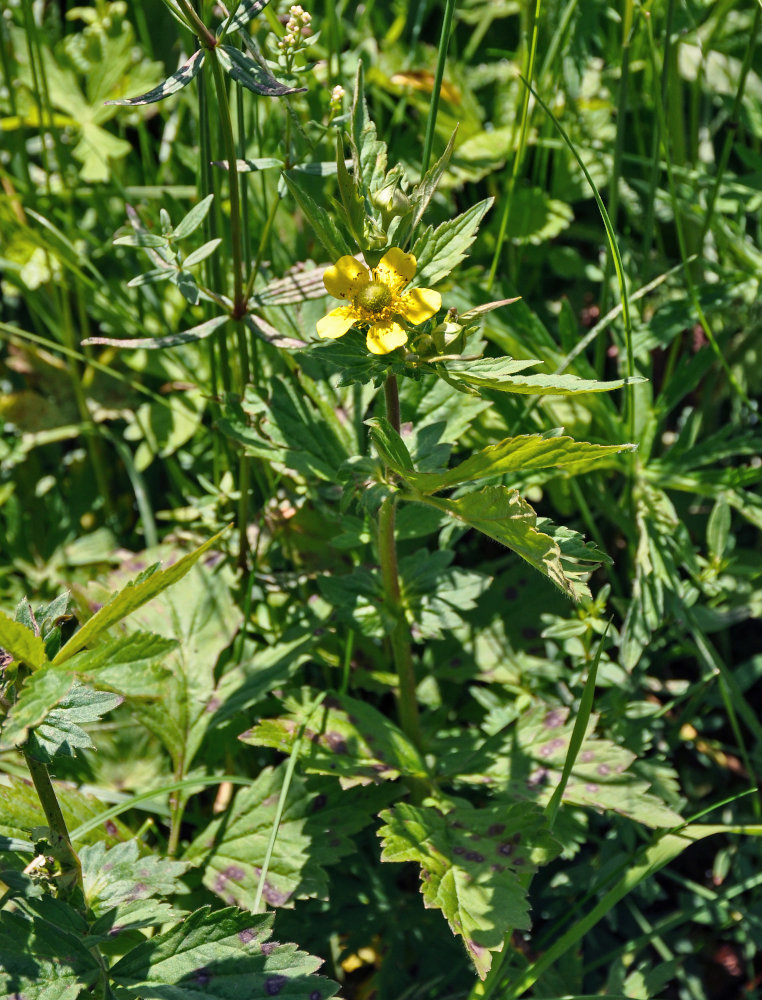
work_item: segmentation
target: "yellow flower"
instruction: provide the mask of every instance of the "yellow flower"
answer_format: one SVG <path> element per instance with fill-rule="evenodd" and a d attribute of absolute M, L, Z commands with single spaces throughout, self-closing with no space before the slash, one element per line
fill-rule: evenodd
<path fill-rule="evenodd" d="M 441 306 L 441 295 L 432 289 L 416 288 L 402 295 L 402 290 L 412 279 L 416 270 L 416 258 L 398 248 L 390 248 L 376 267 L 370 270 L 351 256 L 342 256 L 336 264 L 326 268 L 323 280 L 327 291 L 335 297 L 348 300 L 351 304 L 340 306 L 322 318 L 317 324 L 317 333 L 323 338 L 340 338 L 354 325 L 367 327 L 367 347 L 373 354 L 386 354 L 407 343 L 407 332 L 400 320 L 410 326 L 421 324 L 435 314 Z"/>

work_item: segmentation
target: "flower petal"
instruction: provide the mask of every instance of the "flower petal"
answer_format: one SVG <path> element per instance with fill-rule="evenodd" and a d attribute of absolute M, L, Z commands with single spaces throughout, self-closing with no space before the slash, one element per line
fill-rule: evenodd
<path fill-rule="evenodd" d="M 395 292 L 399 292 L 415 275 L 417 263 L 415 256 L 407 253 L 396 247 L 392 247 L 384 255 L 375 270 L 376 277 Z"/>
<path fill-rule="evenodd" d="M 432 317 L 441 307 L 441 294 L 434 290 L 423 288 L 415 288 L 399 298 L 397 303 L 398 311 L 403 315 L 405 319 L 413 325 L 417 325 Z"/>
<path fill-rule="evenodd" d="M 355 313 L 351 306 L 342 306 L 332 311 L 317 322 L 316 327 L 319 337 L 335 339 L 344 335 L 355 322 Z"/>
<path fill-rule="evenodd" d="M 369 273 L 366 267 L 352 256 L 346 255 L 338 260 L 336 264 L 326 268 L 323 279 L 326 290 L 336 298 L 353 298 L 362 286 L 368 283 L 370 279 Z"/>
<path fill-rule="evenodd" d="M 407 334 L 400 324 L 393 321 L 387 323 L 374 325 L 370 327 L 367 334 L 366 343 L 370 352 L 374 354 L 386 354 L 403 345 L 407 342 Z"/>

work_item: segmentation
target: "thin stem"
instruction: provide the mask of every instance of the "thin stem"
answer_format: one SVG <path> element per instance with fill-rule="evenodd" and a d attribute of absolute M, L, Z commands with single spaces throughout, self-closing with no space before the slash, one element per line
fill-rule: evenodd
<path fill-rule="evenodd" d="M 503 245 L 505 241 L 513 193 L 523 161 L 527 142 L 529 115 L 530 88 L 526 87 L 522 96 L 521 122 L 518 146 L 514 157 L 507 191 L 504 197 L 498 236 L 486 288 L 491 289 L 494 283 Z M 541 0 L 535 0 L 533 15 L 533 28 L 526 70 L 526 78 L 531 85 L 536 59 L 541 4 Z"/>
<path fill-rule="evenodd" d="M 54 842 L 51 846 L 57 849 L 62 871 L 59 885 L 62 895 L 69 899 L 77 890 L 84 895 L 80 861 L 72 845 L 68 830 L 46 765 L 24 752 L 23 754 Z"/>
<path fill-rule="evenodd" d="M 398 717 L 402 730 L 419 749 L 422 741 L 416 694 L 416 684 L 409 628 L 401 596 L 395 536 L 395 498 L 390 497 L 382 504 L 378 517 L 378 547 L 385 602 L 388 610 L 394 618 L 394 625 L 390 637 L 393 656 L 399 684 L 397 696 Z M 396 377 L 390 374 L 385 383 L 387 418 L 398 433 L 400 429 L 400 408 Z"/>
<path fill-rule="evenodd" d="M 438 57 L 424 142 L 421 175 L 425 174 L 428 168 L 432 151 L 434 134 L 441 88 L 455 5 L 455 0 L 446 0 L 445 8 L 439 45 Z"/>

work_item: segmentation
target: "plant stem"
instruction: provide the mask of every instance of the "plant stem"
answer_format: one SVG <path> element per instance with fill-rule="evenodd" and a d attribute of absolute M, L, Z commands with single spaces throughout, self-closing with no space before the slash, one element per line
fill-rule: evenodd
<path fill-rule="evenodd" d="M 48 772 L 47 766 L 24 751 L 23 755 L 28 768 L 54 842 L 51 846 L 58 849 L 62 872 L 59 884 L 62 895 L 69 899 L 78 890 L 83 894 L 82 870 L 79 859 L 72 845 L 67 827 Z"/>
<path fill-rule="evenodd" d="M 428 168 L 431 155 L 440 94 L 455 5 L 455 0 L 446 0 L 439 46 L 438 56 L 424 143 L 421 174 L 425 174 Z"/>
<path fill-rule="evenodd" d="M 409 629 L 401 596 L 395 536 L 395 499 L 391 496 L 382 504 L 378 517 L 378 548 L 386 608 L 394 617 L 394 625 L 390 637 L 394 662 L 399 684 L 397 696 L 398 717 L 402 730 L 419 750 L 422 742 L 416 694 L 416 684 Z M 387 418 L 398 433 L 400 428 L 400 415 L 399 398 L 396 377 L 390 374 L 385 383 Z"/>

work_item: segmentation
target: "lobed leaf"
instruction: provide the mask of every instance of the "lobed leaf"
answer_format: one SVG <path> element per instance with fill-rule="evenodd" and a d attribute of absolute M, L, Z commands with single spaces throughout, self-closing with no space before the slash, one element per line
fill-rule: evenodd
<path fill-rule="evenodd" d="M 529 907 L 526 889 L 519 876 L 530 877 L 538 865 L 551 860 L 560 849 L 550 835 L 544 814 L 535 806 L 505 800 L 477 809 L 466 801 L 453 799 L 438 806 L 400 803 L 380 815 L 384 825 L 378 832 L 383 844 L 382 861 L 415 862 L 421 866 L 421 888 L 425 907 L 441 909 L 454 934 L 460 935 L 481 979 L 485 978 L 492 964 L 492 953 L 501 951 L 505 935 L 509 929 L 529 928 Z"/>
<path fill-rule="evenodd" d="M 0 651 L 4 650 L 15 660 L 22 662 L 34 670 L 40 669 L 48 662 L 44 642 L 41 636 L 26 625 L 7 616 L 4 612 L 0 612 Z"/>
<path fill-rule="evenodd" d="M 258 915 L 230 908 L 214 911 L 205 907 L 192 913 L 183 921 L 169 930 L 140 944 L 113 966 L 110 977 L 118 989 L 118 997 L 145 1000 L 197 1000 L 201 991 L 208 1000 L 229 1000 L 234 996 L 278 996 L 285 1000 L 324 1000 L 337 993 L 338 985 L 314 975 L 322 961 L 300 951 L 293 945 L 269 941 L 272 925 L 272 915 Z"/>
<path fill-rule="evenodd" d="M 148 575 L 144 573 L 117 593 L 94 614 L 69 640 L 62 648 L 53 662 L 57 664 L 65 661 L 101 636 L 114 625 L 184 577 L 201 556 L 212 548 L 220 539 L 226 529 L 223 529 L 193 551 L 183 556 L 175 563 L 164 569 L 156 569 Z"/>

